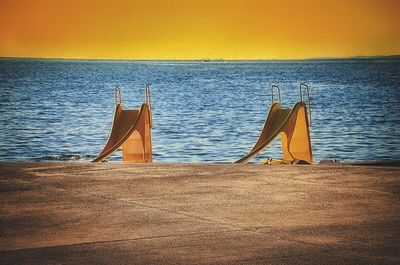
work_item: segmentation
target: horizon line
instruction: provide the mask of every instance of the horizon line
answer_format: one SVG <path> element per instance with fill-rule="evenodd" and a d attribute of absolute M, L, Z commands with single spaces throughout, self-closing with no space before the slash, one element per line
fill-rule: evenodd
<path fill-rule="evenodd" d="M 12 59 L 45 60 L 71 60 L 94 61 L 183 61 L 218 62 L 241 61 L 301 61 L 324 60 L 345 60 L 358 59 L 393 58 L 400 58 L 400 54 L 393 54 L 389 55 L 360 55 L 344 57 L 320 57 L 298 58 L 262 59 L 235 59 L 213 58 L 209 58 L 185 59 L 147 59 L 117 58 L 93 58 L 71 57 L 34 57 L 4 56 L 0 56 L 0 59 Z"/>

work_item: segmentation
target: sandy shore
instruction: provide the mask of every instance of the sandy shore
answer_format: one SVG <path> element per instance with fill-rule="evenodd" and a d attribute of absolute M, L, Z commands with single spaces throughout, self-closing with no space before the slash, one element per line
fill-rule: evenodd
<path fill-rule="evenodd" d="M 245 264 L 400 264 L 400 168 L 392 167 L 338 166 L 300 166 L 161 164 L 71 163 L 0 163 L 0 264 L 166 264 L 236 263 Z"/>

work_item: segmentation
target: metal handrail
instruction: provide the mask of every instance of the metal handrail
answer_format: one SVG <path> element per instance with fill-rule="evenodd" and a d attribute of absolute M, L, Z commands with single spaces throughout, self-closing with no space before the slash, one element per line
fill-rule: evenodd
<path fill-rule="evenodd" d="M 149 105 L 149 109 L 151 110 L 151 100 L 150 96 L 151 98 L 150 85 L 148 84 L 146 84 L 145 91 L 146 96 L 145 97 L 145 103 Z"/>
<path fill-rule="evenodd" d="M 274 88 L 276 88 L 278 92 L 278 97 L 280 105 L 281 103 L 281 98 L 280 87 L 276 85 L 272 85 L 270 89 L 271 89 L 271 102 L 274 103 Z"/>
<path fill-rule="evenodd" d="M 151 98 L 150 85 L 148 84 L 146 84 L 145 93 L 146 94 L 145 98 L 145 102 L 148 106 L 150 114 L 150 129 L 152 126 L 152 116 L 151 112 L 152 112 L 151 102 Z"/>
<path fill-rule="evenodd" d="M 306 83 L 302 82 L 299 87 L 300 97 L 300 101 L 303 102 L 303 91 L 307 92 L 307 103 L 308 107 L 309 121 L 309 126 L 312 126 L 312 114 L 311 107 L 310 92 L 310 88 Z"/>
<path fill-rule="evenodd" d="M 116 105 L 121 104 L 122 104 L 121 89 L 120 90 L 119 86 L 116 85 L 114 90 L 115 94 L 115 103 Z"/>

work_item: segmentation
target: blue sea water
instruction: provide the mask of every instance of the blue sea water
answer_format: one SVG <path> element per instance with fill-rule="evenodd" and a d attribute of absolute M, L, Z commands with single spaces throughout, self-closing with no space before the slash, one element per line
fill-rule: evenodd
<path fill-rule="evenodd" d="M 159 162 L 232 162 L 246 154 L 254 144 L 262 128 L 271 103 L 269 89 L 271 83 L 281 86 L 283 106 L 292 107 L 299 98 L 298 85 L 304 81 L 311 85 L 311 99 L 313 122 L 311 137 L 315 161 L 333 158 L 345 161 L 400 159 L 400 59 L 390 59 L 283 61 L 236 62 L 147 61 L 107 61 L 16 59 L 0 59 L 0 160 L 36 161 L 51 160 L 90 160 L 96 156 L 106 142 L 112 122 L 114 107 L 114 86 L 119 85 L 122 90 L 122 100 L 126 108 L 137 108 L 144 99 L 144 87 L 148 82 L 152 90 L 153 124 L 152 133 L 154 161 Z M 281 156 L 278 141 L 261 154 L 258 159 Z M 110 160 L 121 160 L 121 153 L 116 153 Z"/>

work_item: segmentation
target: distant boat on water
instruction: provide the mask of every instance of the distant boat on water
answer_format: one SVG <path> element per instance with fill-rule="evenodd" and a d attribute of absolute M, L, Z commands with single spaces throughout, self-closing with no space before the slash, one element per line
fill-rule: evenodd
<path fill-rule="evenodd" d="M 215 59 L 203 58 L 198 61 L 202 62 L 225 62 L 225 59 Z"/>

